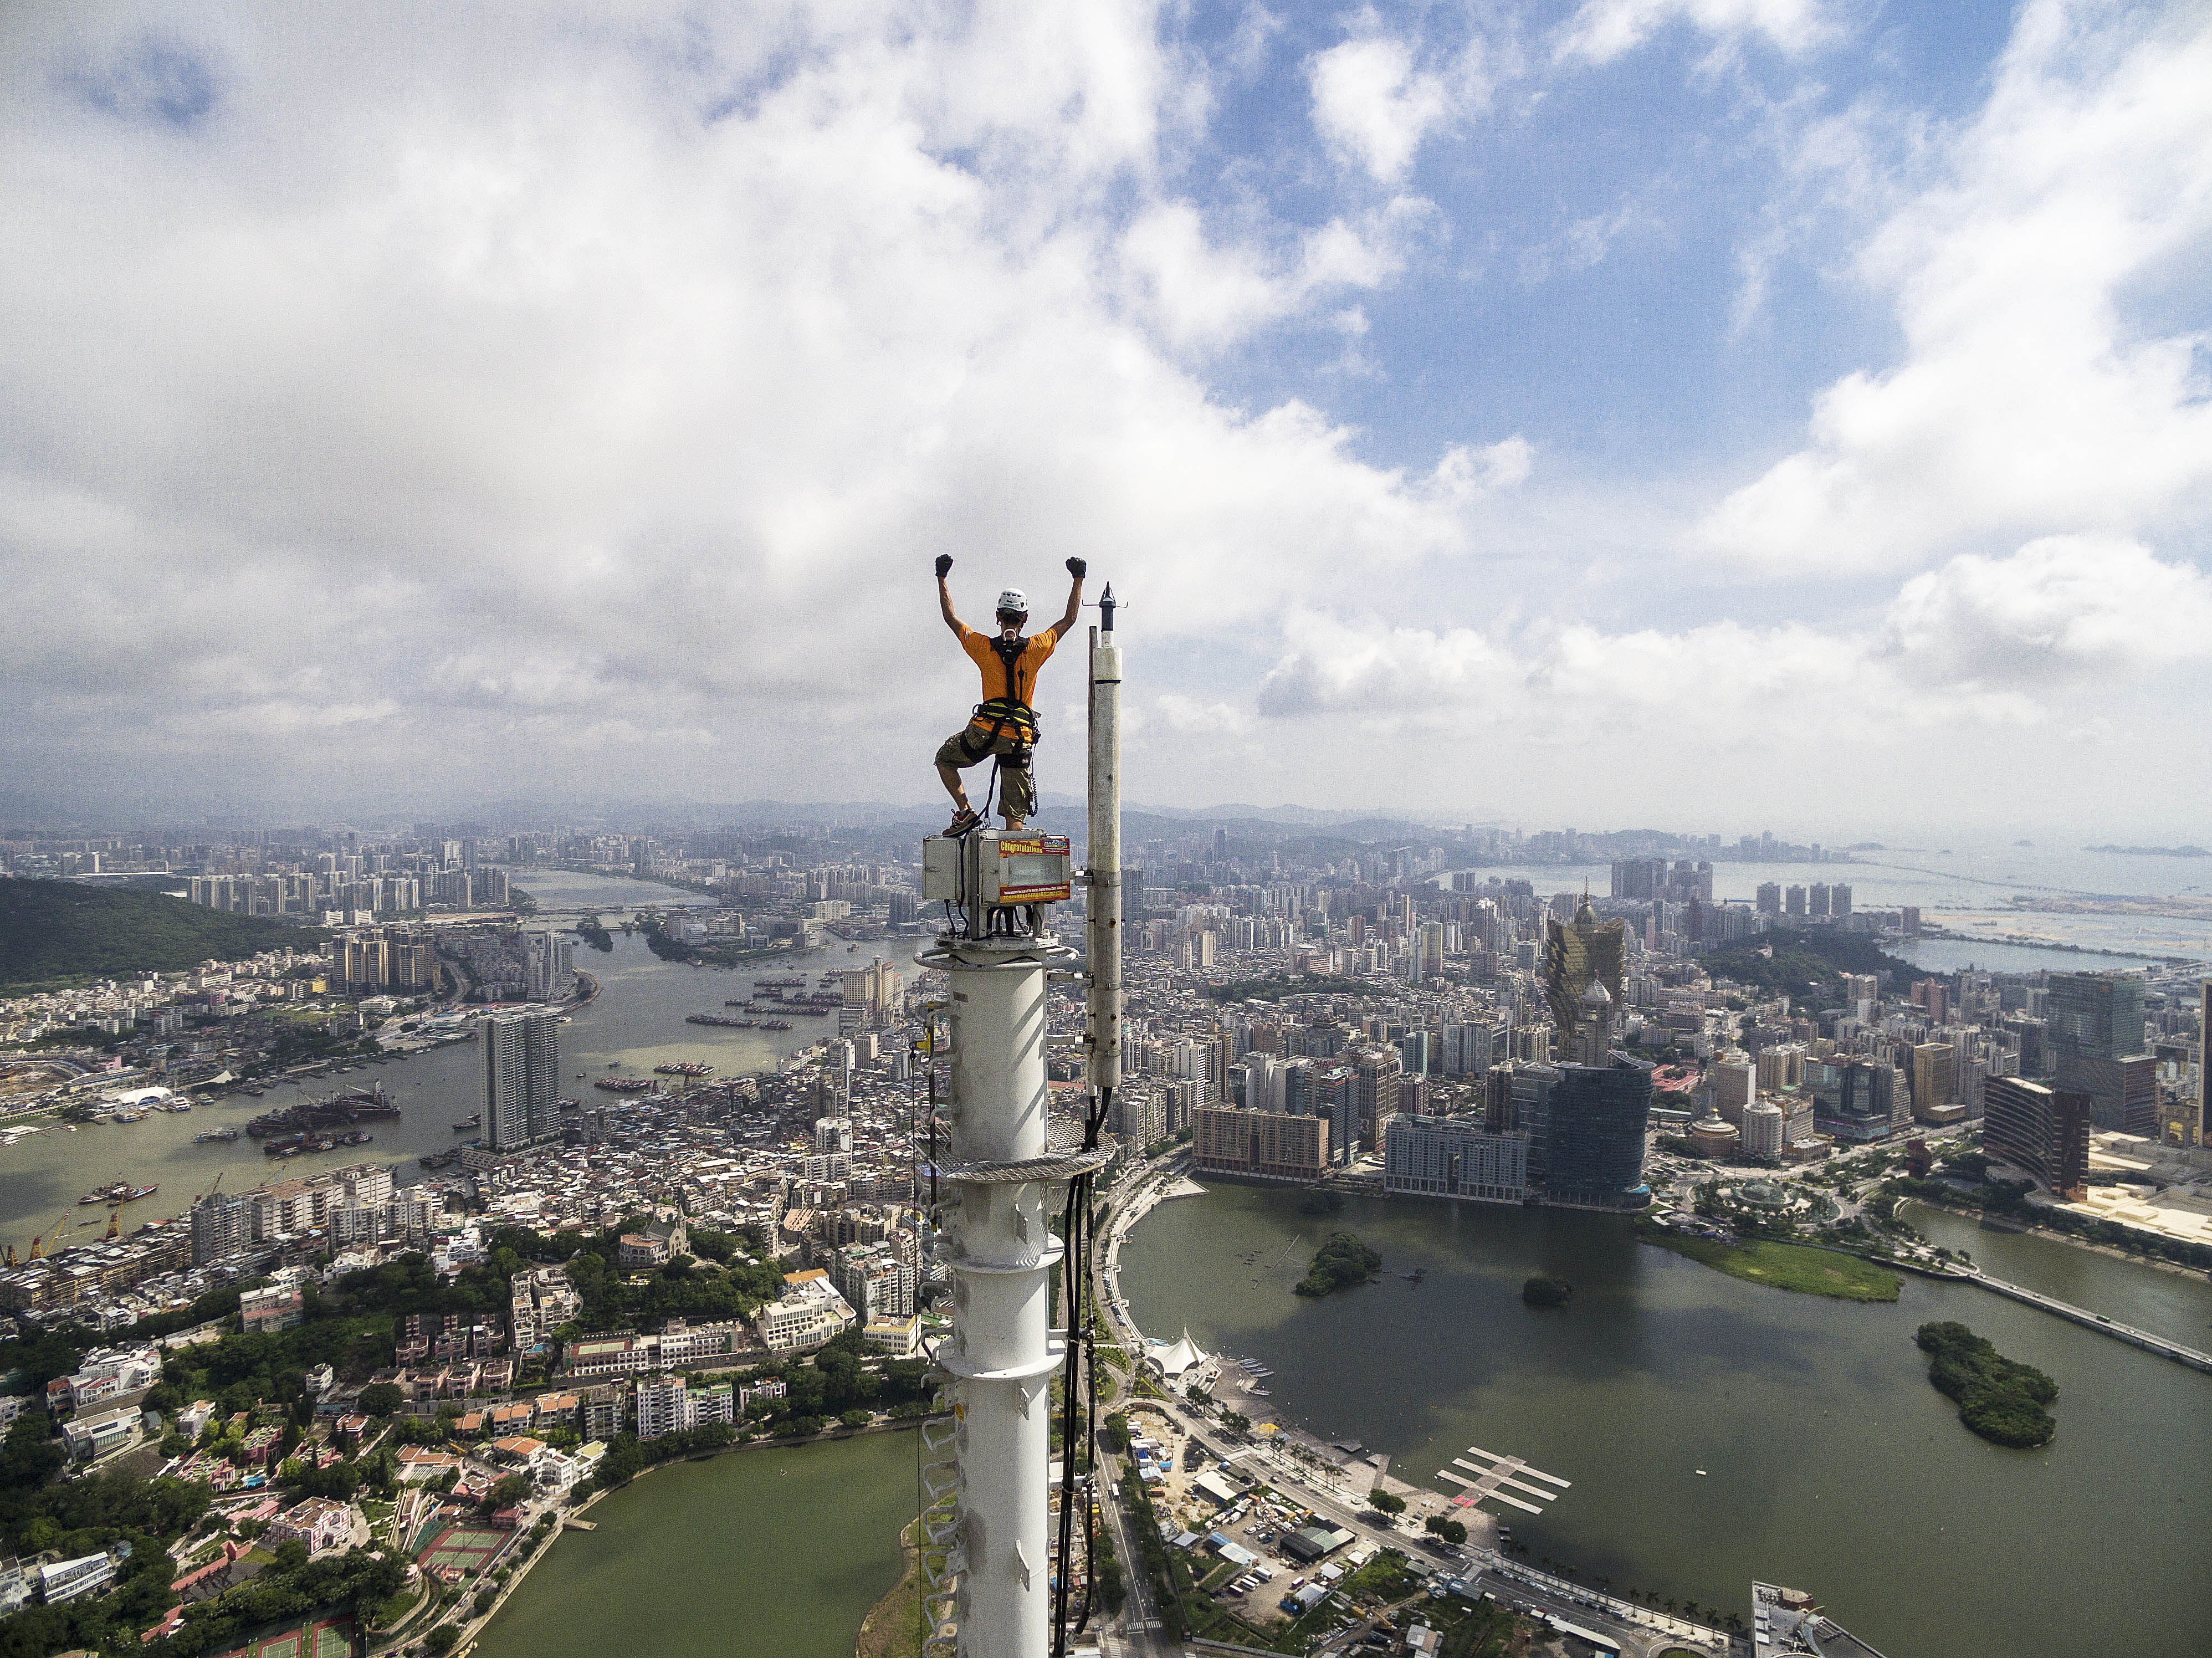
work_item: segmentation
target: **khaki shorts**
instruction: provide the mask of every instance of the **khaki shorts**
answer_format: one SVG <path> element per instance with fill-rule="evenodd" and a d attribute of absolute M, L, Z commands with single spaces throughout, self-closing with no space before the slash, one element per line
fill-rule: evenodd
<path fill-rule="evenodd" d="M 1006 759 L 1000 776 L 1000 811 L 1024 820 L 1033 815 L 1036 803 L 1030 757 L 1034 750 L 1019 743 L 1011 732 L 1003 731 L 987 743 L 985 732 L 969 726 L 948 738 L 937 752 L 934 763 L 962 771 L 994 756 Z"/>

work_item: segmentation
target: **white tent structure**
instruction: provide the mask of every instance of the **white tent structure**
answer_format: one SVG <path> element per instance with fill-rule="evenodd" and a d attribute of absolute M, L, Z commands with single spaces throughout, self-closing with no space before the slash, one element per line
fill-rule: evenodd
<path fill-rule="evenodd" d="M 1165 1377 L 1171 1381 L 1205 1363 L 1208 1356 L 1197 1347 L 1186 1327 L 1180 1339 L 1171 1345 L 1154 1343 L 1148 1356 L 1158 1366 Z"/>

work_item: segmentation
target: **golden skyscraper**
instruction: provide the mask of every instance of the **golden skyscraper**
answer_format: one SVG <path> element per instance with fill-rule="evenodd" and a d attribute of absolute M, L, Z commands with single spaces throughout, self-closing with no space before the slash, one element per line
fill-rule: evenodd
<path fill-rule="evenodd" d="M 1593 981 L 1603 984 L 1616 1009 L 1625 1005 L 1626 922 L 1618 919 L 1600 923 L 1595 914 L 1586 889 L 1573 920 L 1566 924 L 1547 918 L 1544 965 L 1546 993 L 1554 1026 L 1554 1053 L 1571 1054 L 1571 1040 L 1581 1010 L 1582 996 Z"/>

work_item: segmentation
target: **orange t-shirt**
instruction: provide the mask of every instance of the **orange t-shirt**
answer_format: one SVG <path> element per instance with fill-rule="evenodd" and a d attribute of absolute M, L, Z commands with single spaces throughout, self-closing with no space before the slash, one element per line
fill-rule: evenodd
<path fill-rule="evenodd" d="M 983 702 L 1005 699 L 1030 708 L 1037 670 L 1052 655 L 1060 637 L 1057 625 L 1024 641 L 1023 649 L 1012 658 L 1011 677 L 1005 659 L 994 647 L 994 637 L 963 625 L 958 632 L 962 648 L 980 669 Z M 980 715 L 972 723 L 988 727 L 993 721 Z"/>

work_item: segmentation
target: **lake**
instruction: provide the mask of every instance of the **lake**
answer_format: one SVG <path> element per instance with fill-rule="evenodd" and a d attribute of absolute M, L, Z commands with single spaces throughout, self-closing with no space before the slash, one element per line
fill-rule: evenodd
<path fill-rule="evenodd" d="M 850 1658 L 861 1619 L 901 1575 L 897 1533 L 917 1511 L 917 1434 L 872 1434 L 788 1449 L 755 1449 L 661 1467 L 602 1500 L 589 1510 L 596 1532 L 563 1533 L 490 1624 L 475 1649 L 478 1658 L 621 1658 L 637 1654 L 715 1654 L 720 1658 Z"/>
<path fill-rule="evenodd" d="M 1298 1212 L 1301 1193 L 1228 1186 L 1155 1209 L 1122 1248 L 1121 1286 L 1141 1328 L 1264 1362 L 1275 1404 L 1288 1420 L 1389 1453 L 1396 1477 L 1425 1485 L 1468 1445 L 1520 1457 L 1574 1484 L 1540 1518 L 1505 1511 L 1518 1541 L 1575 1566 L 1583 1576 L 1747 1613 L 1753 1577 L 1811 1589 L 1852 1631 L 1894 1658 L 2015 1658 L 2022 1653 L 2212 1650 L 2212 1605 L 2200 1587 L 2212 1479 L 2212 1378 L 1966 1285 L 1907 1278 L 1897 1305 L 1849 1303 L 1763 1289 L 1635 1240 L 1625 1218 L 1565 1211 L 1358 1199 L 1326 1221 Z M 1956 1319 L 2059 1382 L 2058 1438 L 2039 1452 L 2005 1451 L 1971 1435 L 1929 1383 L 1912 1332 L 1933 1319 Z M 2039 1268 L 2011 1247 L 2048 1241 L 1978 1235 L 1972 1249 L 1996 1272 L 2050 1273 L 2054 1290 L 2142 1322 L 2212 1321 L 2212 1284 L 2082 1252 Z M 1329 1228 L 1353 1230 L 1384 1255 L 1384 1279 L 1315 1303 L 1290 1291 Z M 1545 1312 L 1522 1304 L 1521 1284 L 1540 1272 L 1574 1284 L 1571 1305 Z"/>

